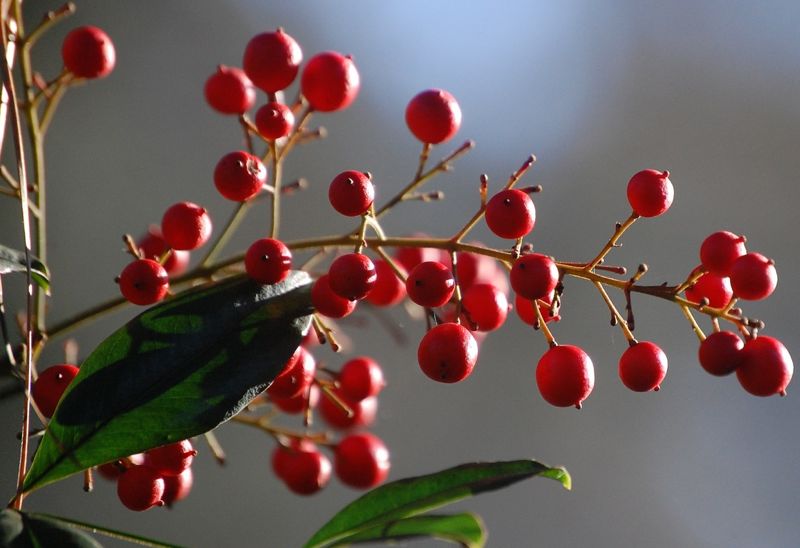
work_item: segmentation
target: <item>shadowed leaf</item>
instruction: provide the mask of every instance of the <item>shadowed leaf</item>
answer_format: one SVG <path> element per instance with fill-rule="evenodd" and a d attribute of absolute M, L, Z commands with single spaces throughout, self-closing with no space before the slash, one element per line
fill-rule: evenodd
<path fill-rule="evenodd" d="M 410 517 L 368 528 L 341 540 L 337 545 L 357 544 L 366 542 L 389 541 L 429 537 L 449 541 L 468 548 L 480 548 L 485 545 L 486 535 L 482 522 L 477 515 L 469 513 L 464 513 L 453 515 L 426 515 Z"/>
<path fill-rule="evenodd" d="M 0 512 L 0 546 L 11 548 L 39 548 L 53 546 L 61 548 L 101 548 L 101 544 L 85 533 L 48 517 L 31 515 L 13 510 L 7 509 Z"/>
<path fill-rule="evenodd" d="M 25 273 L 27 270 L 27 263 L 24 251 L 16 250 L 0 245 L 0 275 L 14 272 Z M 31 275 L 34 282 L 49 294 L 49 289 L 50 285 L 49 274 L 46 265 L 32 255 L 31 260 Z"/>

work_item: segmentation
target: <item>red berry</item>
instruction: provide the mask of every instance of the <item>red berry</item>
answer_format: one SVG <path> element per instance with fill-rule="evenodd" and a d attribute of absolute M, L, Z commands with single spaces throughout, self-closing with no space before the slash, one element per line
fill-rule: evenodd
<path fill-rule="evenodd" d="M 232 201 L 243 202 L 257 195 L 261 190 L 267 179 L 267 169 L 258 157 L 243 151 L 235 151 L 227 154 L 220 159 L 215 168 L 213 177 L 215 186 L 222 196 Z"/>
<path fill-rule="evenodd" d="M 516 311 L 521 320 L 527 324 L 533 326 L 537 324 L 538 319 L 533 305 L 532 300 L 523 298 L 519 295 L 515 295 L 515 305 Z M 559 314 L 552 315 L 549 306 L 539 306 L 546 323 L 553 321 L 560 321 L 561 317 Z M 540 300 L 545 303 L 550 304 L 554 295 L 552 293 L 545 298 Z"/>
<path fill-rule="evenodd" d="M 93 26 L 83 26 L 74 29 L 68 33 L 63 42 L 61 52 L 65 68 L 78 78 L 99 78 L 107 76 L 113 69 L 115 65 L 115 48 L 109 36 L 102 30 Z"/>
<path fill-rule="evenodd" d="M 630 346 L 622 355 L 619 362 L 619 376 L 625 386 L 634 391 L 643 392 L 654 390 L 659 390 L 661 383 L 666 375 L 668 364 L 666 356 L 660 347 L 650 341 L 643 341 Z"/>
<path fill-rule="evenodd" d="M 510 273 L 511 286 L 518 295 L 530 300 L 543 298 L 553 292 L 559 280 L 559 273 L 557 265 L 550 257 L 536 253 L 520 256 L 515 262 Z"/>
<path fill-rule="evenodd" d="M 777 284 L 777 273 L 773 261 L 759 253 L 752 252 L 744 255 L 735 260 L 731 269 L 730 279 L 733 292 L 737 297 L 748 300 L 761 300 L 771 295 Z"/>
<path fill-rule="evenodd" d="M 167 506 L 170 506 L 176 502 L 185 499 L 190 492 L 193 485 L 193 474 L 191 468 L 188 468 L 179 474 L 174 476 L 166 476 L 163 478 L 164 482 L 164 492 L 162 499 Z"/>
<path fill-rule="evenodd" d="M 223 114 L 242 114 L 249 110 L 254 105 L 256 98 L 256 93 L 251 81 L 241 69 L 220 65 L 215 73 L 210 76 L 205 83 L 204 94 L 207 102 L 213 109 Z"/>
<path fill-rule="evenodd" d="M 272 141 L 288 136 L 294 126 L 295 120 L 292 110 L 284 104 L 277 102 L 269 102 L 257 111 L 255 117 L 255 124 L 260 134 L 266 139 Z"/>
<path fill-rule="evenodd" d="M 302 58 L 302 52 L 296 41 L 289 35 L 279 28 L 277 31 L 258 34 L 249 41 L 245 49 L 243 60 L 243 67 L 246 74 L 255 85 L 266 92 L 271 93 L 284 89 L 289 86 L 296 77 Z"/>
<path fill-rule="evenodd" d="M 392 306 L 402 301 L 406 294 L 405 285 L 396 274 L 388 262 L 380 259 L 374 262 L 376 277 L 375 285 L 367 295 L 366 300 L 370 303 L 376 306 Z"/>
<path fill-rule="evenodd" d="M 366 255 L 359 253 L 350 253 L 339 257 L 333 261 L 329 269 L 329 283 L 332 290 L 341 297 L 351 300 L 359 300 L 365 298 L 375 285 L 377 280 L 377 274 L 374 264 Z"/>
<path fill-rule="evenodd" d="M 725 331 L 719 331 L 711 334 L 699 344 L 699 360 L 702 367 L 709 373 L 716 376 L 723 376 L 731 373 L 738 368 L 744 356 L 742 352 L 744 344 L 740 337 L 733 332 Z"/>
<path fill-rule="evenodd" d="M 368 174 L 352 170 L 348 170 L 337 175 L 329 185 L 329 200 L 334 209 L 341 214 L 347 216 L 358 216 L 367 212 L 374 200 L 374 187 Z"/>
<path fill-rule="evenodd" d="M 309 387 L 313 382 L 316 370 L 316 362 L 312 354 L 302 347 L 298 347 L 295 353 L 289 361 L 289 365 L 277 376 L 267 390 L 270 397 L 285 398 L 293 398 L 306 393 Z"/>
<path fill-rule="evenodd" d="M 555 406 L 562 407 L 575 406 L 580 408 L 583 402 L 590 394 L 593 388 L 595 378 L 593 365 L 589 356 L 579 347 L 570 345 L 563 345 L 550 348 L 539 360 L 536 371 L 536 381 L 540 392 L 546 401 Z"/>
<path fill-rule="evenodd" d="M 292 255 L 290 251 L 282 241 L 271 238 L 262 238 L 252 243 L 245 254 L 245 268 L 248 275 L 255 280 L 264 284 L 276 284 L 286 278 L 291 268 Z"/>
<path fill-rule="evenodd" d="M 316 407 L 319 401 L 320 393 L 319 389 L 316 384 L 311 384 L 308 390 L 290 398 L 283 398 L 270 396 L 270 400 L 283 412 L 289 414 L 297 414 L 304 413 L 308 408 L 312 409 Z"/>
<path fill-rule="evenodd" d="M 66 389 L 78 373 L 79 369 L 75 365 L 65 364 L 61 364 L 52 366 L 41 372 L 32 387 L 32 396 L 37 406 L 43 415 L 48 418 L 52 417 L 56 407 Z"/>
<path fill-rule="evenodd" d="M 499 290 L 505 294 L 507 293 L 507 282 L 504 274 L 498 267 L 496 260 L 488 256 L 475 253 L 465 252 L 457 252 L 457 268 L 459 284 L 463 292 L 473 285 L 480 283 L 495 285 Z M 482 245 L 475 242 L 473 245 Z M 447 258 L 449 261 L 449 253 Z"/>
<path fill-rule="evenodd" d="M 316 280 L 313 285 L 311 295 L 313 305 L 317 312 L 325 316 L 332 318 L 342 318 L 352 313 L 356 305 L 356 301 L 351 300 L 341 297 L 332 290 L 329 281 L 329 276 L 326 274 Z"/>
<path fill-rule="evenodd" d="M 334 466 L 337 477 L 345 484 L 353 488 L 365 489 L 377 486 L 387 478 L 390 467 L 389 452 L 380 438 L 368 433 L 360 433 L 347 436 L 336 445 L 334 456 Z"/>
<path fill-rule="evenodd" d="M 776 394 L 785 395 L 786 389 L 793 375 L 793 365 L 792 358 L 783 344 L 777 339 L 766 336 L 759 336 L 746 342 L 742 351 L 743 355 L 741 363 L 736 370 L 736 376 L 743 388 L 751 394 L 764 397 Z"/>
<path fill-rule="evenodd" d="M 381 368 L 378 363 L 368 357 L 361 356 L 351 359 L 344 364 L 338 376 L 339 387 L 342 394 L 350 400 L 359 401 L 371 396 L 375 396 L 382 390 L 385 385 L 384 376 Z"/>
<path fill-rule="evenodd" d="M 629 181 L 627 188 L 627 194 L 628 200 L 635 213 L 643 217 L 655 217 L 667 211 L 673 202 L 674 194 L 673 186 L 669 178 L 669 172 L 649 169 L 637 172 Z"/>
<path fill-rule="evenodd" d="M 189 202 L 179 202 L 167 209 L 162 218 L 161 230 L 164 238 L 173 249 L 186 250 L 196 249 L 206 243 L 211 236 L 212 224 L 207 210 L 196 204 Z"/>
<path fill-rule="evenodd" d="M 154 469 L 160 476 L 175 476 L 180 474 L 185 470 L 190 467 L 194 457 L 198 453 L 193 448 L 190 440 L 182 440 L 182 441 L 166 445 L 149 450 L 145 454 L 145 464 Z"/>
<path fill-rule="evenodd" d="M 731 268 L 735 260 L 746 253 L 745 243 L 746 239 L 742 236 L 737 235 L 727 231 L 718 231 L 708 236 L 701 245 L 700 252 L 700 257 L 703 267 L 707 270 L 721 276 L 729 276 Z"/>
<path fill-rule="evenodd" d="M 685 295 L 688 300 L 695 303 L 700 303 L 704 298 L 708 300 L 709 306 L 716 308 L 721 308 L 726 306 L 730 301 L 733 295 L 729 278 L 719 276 L 708 271 L 700 277 L 693 285 L 685 291 Z"/>
<path fill-rule="evenodd" d="M 448 140 L 453 137 L 460 127 L 462 115 L 460 108 L 455 98 L 449 92 L 439 89 L 430 89 L 420 93 L 411 99 L 406 109 L 405 116 L 407 125 L 416 138 L 424 143 L 433 144 L 438 144 Z"/>
<path fill-rule="evenodd" d="M 511 239 L 517 239 L 525 236 L 534 228 L 536 215 L 534 203 L 528 194 L 518 189 L 505 189 L 493 196 L 489 201 L 486 207 L 485 217 L 487 224 L 494 234 L 502 238 Z"/>
<path fill-rule="evenodd" d="M 328 483 L 331 473 L 331 464 L 328 458 L 310 442 L 298 445 L 295 449 L 280 449 L 286 452 L 283 459 L 280 477 L 292 492 L 302 495 L 310 495 L 319 491 Z"/>
<path fill-rule="evenodd" d="M 304 68 L 301 78 L 301 92 L 314 110 L 325 112 L 340 110 L 349 106 L 357 96 L 360 85 L 360 79 L 359 74 L 350 56 L 345 56 L 336 52 L 323 52 L 312 57 Z"/>
<path fill-rule="evenodd" d="M 149 466 L 143 465 L 130 467 L 117 479 L 117 493 L 120 500 L 127 508 L 136 511 L 144 511 L 156 505 L 160 506 L 164 504 L 163 498 L 165 487 L 165 481 L 158 472 Z"/>
<path fill-rule="evenodd" d="M 297 451 L 313 451 L 317 448 L 312 441 L 305 439 L 290 438 L 288 447 L 280 442 L 273 450 L 271 457 L 271 466 L 276 476 L 282 480 L 286 474 L 288 469 L 291 465 L 291 455 Z"/>
<path fill-rule="evenodd" d="M 428 261 L 440 261 L 443 257 L 441 250 L 434 248 L 408 247 L 399 247 L 395 253 L 394 261 L 404 268 L 406 272 L 409 272 L 420 263 Z M 419 238 L 429 238 L 428 234 L 420 233 L 415 233 L 412 237 Z"/>
<path fill-rule="evenodd" d="M 478 347 L 474 337 L 467 329 L 457 323 L 442 323 L 429 330 L 422 339 L 418 348 L 418 362 L 423 372 L 430 378 L 439 382 L 450 383 L 461 381 L 470 375 L 475 365 L 478 355 Z"/>
<path fill-rule="evenodd" d="M 505 294 L 491 284 L 476 284 L 464 291 L 462 299 L 463 312 L 476 330 L 485 332 L 497 329 L 505 322 L 509 308 L 508 302 Z"/>
<path fill-rule="evenodd" d="M 140 239 L 137 244 L 142 253 L 143 258 L 151 259 L 158 262 L 160 259 L 170 248 L 162 236 L 159 228 L 155 226 L 151 226 L 147 234 Z M 190 252 L 183 250 L 175 250 L 173 249 L 164 263 L 163 267 L 170 276 L 176 276 L 181 274 L 186 271 L 190 260 Z"/>
<path fill-rule="evenodd" d="M 373 423 L 377 413 L 378 398 L 373 396 L 357 401 L 348 399 L 339 389 L 334 392 L 347 406 L 353 412 L 350 416 L 329 397 L 322 397 L 319 406 L 320 414 L 327 424 L 336 429 L 345 430 L 363 426 L 367 426 Z"/>
<path fill-rule="evenodd" d="M 122 294 L 129 302 L 139 305 L 150 305 L 162 300 L 167 294 L 169 286 L 168 274 L 162 265 L 150 259 L 137 259 L 130 263 L 124 268 L 119 277 L 119 287 Z"/>
<path fill-rule="evenodd" d="M 424 307 L 439 307 L 448 302 L 452 296 L 455 289 L 455 280 L 449 268 L 439 262 L 433 261 L 426 261 L 413 268 L 406 281 L 406 290 L 410 299 L 417 304 Z"/>

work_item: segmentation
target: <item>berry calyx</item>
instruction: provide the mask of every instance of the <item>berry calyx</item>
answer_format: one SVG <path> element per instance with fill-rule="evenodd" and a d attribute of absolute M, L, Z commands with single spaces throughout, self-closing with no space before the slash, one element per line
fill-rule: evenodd
<path fill-rule="evenodd" d="M 342 394 L 351 401 L 359 401 L 371 396 L 375 396 L 384 388 L 385 384 L 383 372 L 379 364 L 369 357 L 361 356 L 347 361 L 343 366 L 338 376 L 339 388 Z"/>
<path fill-rule="evenodd" d="M 474 330 L 486 332 L 496 330 L 505 322 L 509 308 L 508 301 L 505 294 L 491 284 L 481 284 L 473 285 L 464 291 L 462 299 L 462 312 L 469 321 L 468 326 Z"/>
<path fill-rule="evenodd" d="M 631 390 L 639 392 L 645 392 L 653 390 L 657 391 L 666 374 L 668 366 L 667 357 L 660 347 L 650 341 L 644 341 L 633 344 L 620 357 L 618 370 L 619 376 L 624 385 Z"/>
<path fill-rule="evenodd" d="M 167 294 L 169 286 L 169 281 L 167 272 L 161 264 L 151 259 L 137 259 L 127 265 L 120 274 L 118 281 L 120 290 L 124 298 L 135 305 L 149 305 L 161 301 Z"/>
<path fill-rule="evenodd" d="M 690 287 L 686 289 L 685 293 L 686 299 L 694 303 L 701 303 L 703 299 L 708 299 L 708 305 L 714 308 L 723 308 L 728 304 L 733 296 L 733 292 L 729 278 L 720 276 L 710 272 L 706 272 Z"/>
<path fill-rule="evenodd" d="M 430 89 L 419 93 L 409 102 L 405 112 L 405 120 L 410 130 L 415 137 L 424 143 L 431 144 L 438 144 L 446 141 L 453 137 L 460 127 L 462 116 L 461 110 L 456 100 L 449 92 L 439 89 Z"/>
<path fill-rule="evenodd" d="M 346 108 L 356 99 L 360 86 L 360 79 L 359 74 L 350 56 L 345 56 L 339 53 L 330 51 L 317 54 L 311 58 L 304 68 L 301 78 L 301 92 L 314 110 L 325 112 L 337 111 Z"/>
<path fill-rule="evenodd" d="M 390 468 L 389 452 L 381 439 L 369 433 L 350 434 L 342 439 L 336 446 L 334 454 L 334 467 L 337 477 L 348 486 L 360 489 L 365 489 L 377 486 L 387 478 Z"/>
<path fill-rule="evenodd" d="M 374 201 L 374 187 L 371 181 L 369 174 L 352 170 L 348 170 L 337 175 L 330 184 L 328 194 L 330 203 L 336 211 L 345 216 L 358 216 L 367 212 Z"/>
<path fill-rule="evenodd" d="M 295 123 L 295 118 L 291 109 L 287 106 L 278 102 L 269 102 L 263 106 L 256 112 L 255 119 L 255 124 L 258 131 L 265 139 L 272 141 L 288 136 L 292 129 Z"/>
<path fill-rule="evenodd" d="M 365 298 L 376 284 L 377 274 L 374 263 L 366 255 L 359 253 L 350 253 L 339 257 L 333 261 L 328 271 L 330 288 L 339 296 L 352 301 Z"/>
<path fill-rule="evenodd" d="M 313 382 L 316 370 L 316 362 L 312 354 L 303 347 L 298 347 L 294 354 L 290 359 L 288 365 L 284 369 L 274 380 L 267 390 L 267 393 L 272 397 L 285 399 L 294 398 L 306 393 Z"/>
<path fill-rule="evenodd" d="M 193 447 L 189 440 L 182 440 L 182 441 L 151 449 L 145 453 L 145 464 L 154 469 L 160 476 L 177 476 L 190 467 L 197 452 Z"/>
<path fill-rule="evenodd" d="M 258 157 L 243 151 L 235 151 L 227 154 L 220 159 L 215 168 L 213 176 L 215 186 L 222 196 L 229 200 L 240 202 L 246 201 L 259 193 L 266 182 L 267 176 L 267 169 Z"/>
<path fill-rule="evenodd" d="M 213 109 L 223 114 L 234 114 L 239 115 L 248 111 L 254 105 L 256 98 L 256 93 L 252 83 L 243 70 L 237 68 L 220 65 L 215 73 L 208 78 L 204 87 L 204 95 L 207 102 Z"/>
<path fill-rule="evenodd" d="M 427 261 L 417 265 L 410 273 L 406 281 L 406 290 L 409 297 L 413 302 L 421 306 L 430 308 L 442 306 L 450 300 L 455 289 L 455 280 L 449 268 L 440 262 L 434 261 Z"/>
<path fill-rule="evenodd" d="M 137 245 L 141 251 L 143 258 L 151 259 L 160 262 L 161 258 L 170 248 L 162 236 L 160 230 L 155 226 L 151 226 L 147 234 L 138 241 Z M 178 250 L 172 249 L 167 258 L 162 265 L 166 271 L 171 276 L 176 276 L 185 272 L 188 267 L 190 259 L 190 252 L 183 250 Z"/>
<path fill-rule="evenodd" d="M 720 276 L 729 276 L 733 264 L 738 258 L 746 253 L 746 249 L 745 244 L 746 240 L 744 236 L 739 236 L 728 231 L 718 231 L 708 236 L 701 245 L 700 250 L 700 257 L 703 267 L 707 270 Z"/>
<path fill-rule="evenodd" d="M 528 194 L 518 189 L 505 189 L 493 196 L 486 205 L 485 219 L 487 224 L 493 233 L 502 238 L 511 239 L 516 239 L 524 237 L 534 228 L 536 216 L 534 203 Z"/>
<path fill-rule="evenodd" d="M 736 371 L 737 378 L 744 389 L 754 395 L 764 397 L 776 394 L 785 395 L 787 386 L 791 380 L 793 373 L 793 365 L 792 358 L 783 344 L 777 339 L 763 335 L 747 341 L 742 351 L 743 356 L 740 364 Z"/>
<path fill-rule="evenodd" d="M 741 352 L 745 344 L 738 335 L 729 331 L 719 331 L 711 334 L 699 344 L 699 361 L 704 370 L 713 375 L 718 376 L 728 375 L 736 370 L 740 364 L 744 356 Z"/>
<path fill-rule="evenodd" d="M 382 259 L 374 261 L 376 276 L 375 285 L 366 297 L 366 301 L 376 306 L 392 306 L 400 302 L 406 296 L 405 285 L 396 274 L 390 264 Z"/>
<path fill-rule="evenodd" d="M 263 238 L 255 241 L 249 246 L 244 259 L 246 272 L 253 279 L 264 284 L 275 284 L 285 279 L 291 269 L 292 253 L 281 240 L 270 238 Z"/>
<path fill-rule="evenodd" d="M 115 65 L 116 58 L 114 45 L 109 36 L 102 30 L 93 26 L 83 26 L 74 29 L 67 34 L 62 45 L 61 53 L 65 68 L 77 77 L 91 79 L 104 77 L 111 73 Z"/>
<path fill-rule="evenodd" d="M 54 413 L 58 403 L 66 389 L 78 373 L 79 369 L 75 365 L 67 364 L 61 364 L 52 366 L 41 372 L 32 387 L 32 396 L 39 410 L 45 417 L 50 418 Z"/>
<path fill-rule="evenodd" d="M 638 172 L 629 180 L 627 188 L 628 201 L 636 214 L 642 217 L 654 217 L 662 214 L 667 211 L 673 202 L 674 194 L 674 189 L 669 177 L 669 172 L 647 169 Z"/>
<path fill-rule="evenodd" d="M 461 381 L 470 375 L 476 363 L 478 355 L 478 348 L 476 340 L 467 329 L 457 323 L 442 323 L 429 330 L 422 339 L 419 345 L 417 354 L 419 366 L 428 377 L 438 382 L 451 383 Z"/>
<path fill-rule="evenodd" d="M 560 407 L 574 406 L 580 409 L 583 401 L 590 395 L 593 388 L 595 379 L 593 363 L 587 353 L 578 347 L 571 345 L 561 345 L 552 347 L 542 356 L 537 365 L 536 372 L 536 380 L 539 391 L 545 400 L 552 405 Z"/>
<path fill-rule="evenodd" d="M 557 265 L 550 257 L 537 253 L 531 253 L 520 257 L 515 261 L 510 274 L 511 286 L 517 294 L 528 300 L 541 299 L 553 292 L 559 280 L 559 273 Z"/>
<path fill-rule="evenodd" d="M 772 260 L 759 253 L 751 252 L 736 259 L 731 267 L 730 280 L 733 292 L 737 297 L 748 300 L 761 300 L 771 295 L 777 284 L 777 272 Z"/>
<path fill-rule="evenodd" d="M 190 250 L 195 249 L 205 244 L 211 236 L 212 228 L 211 220 L 206 209 L 196 204 L 189 202 L 179 202 L 167 209 L 162 218 L 161 229 L 164 238 L 173 249 L 184 250 Z"/>
<path fill-rule="evenodd" d="M 316 280 L 312 287 L 311 295 L 312 303 L 317 312 L 325 316 L 332 318 L 342 318 L 352 313 L 356 305 L 356 301 L 351 300 L 341 297 L 331 289 L 329 281 L 329 275 L 325 274 Z"/>
<path fill-rule="evenodd" d="M 128 468 L 117 480 L 117 492 L 119 500 L 128 508 L 135 511 L 143 511 L 155 506 L 161 506 L 165 504 L 163 498 L 165 487 L 164 479 L 156 470 L 146 465 L 141 465 Z"/>
<path fill-rule="evenodd" d="M 280 28 L 273 32 L 267 32 L 256 35 L 248 43 L 243 54 L 243 69 L 254 85 L 268 93 L 273 93 L 284 89 L 290 85 L 295 78 L 302 60 L 302 51 L 297 42 Z"/>

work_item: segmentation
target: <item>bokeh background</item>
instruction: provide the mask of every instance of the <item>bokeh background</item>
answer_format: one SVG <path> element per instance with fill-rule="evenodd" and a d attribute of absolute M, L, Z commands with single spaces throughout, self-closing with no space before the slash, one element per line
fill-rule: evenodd
<path fill-rule="evenodd" d="M 390 196 L 413 175 L 419 147 L 404 126 L 406 101 L 423 88 L 443 87 L 457 96 L 465 117 L 456 140 L 433 151 L 439 158 L 466 138 L 476 139 L 477 148 L 429 187 L 447 193 L 444 203 L 403 205 L 383 223 L 388 232 L 451 235 L 476 208 L 478 174 L 488 173 L 495 188 L 532 152 L 540 160 L 524 181 L 545 186 L 536 199 L 538 218 L 532 240 L 538 249 L 566 260 L 590 258 L 628 212 L 624 186 L 632 173 L 650 167 L 671 170 L 677 197 L 668 215 L 636 224 L 611 260 L 631 268 L 646 261 L 649 283 L 680 281 L 698 261 L 698 246 L 706 235 L 721 228 L 747 234 L 749 248 L 775 258 L 781 280 L 771 300 L 745 305 L 748 314 L 767 320 L 767 333 L 781 339 L 796 359 L 800 354 L 798 331 L 800 128 L 800 4 L 794 2 L 690 1 L 439 2 L 79 1 L 77 15 L 58 27 L 36 48 L 35 65 L 48 77 L 60 70 L 59 46 L 67 30 L 82 23 L 105 28 L 117 45 L 117 68 L 109 78 L 68 92 L 48 138 L 50 257 L 54 288 L 49 317 L 55 322 L 117 293 L 113 279 L 127 261 L 119 239 L 123 233 L 141 234 L 173 201 L 190 200 L 207 205 L 219 226 L 233 208 L 215 193 L 210 175 L 219 156 L 242 146 L 239 126 L 206 107 L 201 88 L 217 64 L 240 65 L 243 48 L 252 34 L 282 26 L 302 45 L 306 57 L 331 49 L 353 54 L 363 81 L 357 102 L 345 112 L 314 118 L 329 130 L 329 138 L 298 150 L 286 166 L 286 178 L 307 177 L 312 189 L 286 201 L 282 234 L 287 239 L 342 232 L 353 225 L 330 210 L 324 192 L 331 177 L 345 168 L 372 171 L 381 199 Z M 428 472 L 466 461 L 531 457 L 568 467 L 574 478 L 572 493 L 547 480 L 534 480 L 459 504 L 484 516 L 491 546 L 788 547 L 800 538 L 798 400 L 791 384 L 789 397 L 761 399 L 745 394 L 734 378 L 712 378 L 697 365 L 697 341 L 675 306 L 636 297 L 637 337 L 657 341 L 669 356 L 670 370 L 660 393 L 635 394 L 620 385 L 615 365 L 626 344 L 599 297 L 585 283 L 569 281 L 557 339 L 585 347 L 595 361 L 597 387 L 581 411 L 549 407 L 537 392 L 533 374 L 545 340 L 513 317 L 483 345 L 477 369 L 467 381 L 448 387 L 431 382 L 418 371 L 414 352 L 425 327 L 399 311 L 389 316 L 408 340 L 401 345 L 363 311 L 344 327 L 359 353 L 377 355 L 388 377 L 374 430 L 392 449 L 392 479 Z M 118 504 L 113 486 L 101 481 L 92 495 L 83 494 L 79 477 L 31 495 L 27 506 L 191 546 L 297 546 L 357 493 L 335 482 L 311 499 L 290 495 L 269 470 L 270 438 L 231 424 L 218 430 L 230 464 L 219 469 L 201 443 L 192 497 L 172 509 L 133 514 Z M 0 401 L 3 420 L 1 493 L 13 494 L 21 397 Z M 78 332 L 82 356 L 135 312 L 130 308 Z M 229 250 L 239 251 L 267 229 L 266 207 L 255 212 Z M 21 241 L 17 205 L 0 202 L 3 244 Z M 22 281 L 4 277 L 11 310 L 21 307 Z M 32 2 L 26 6 L 31 23 L 56 2 Z M 322 349 L 317 358 L 335 369 L 347 358 Z M 42 365 L 60 360 L 60 342 L 53 341 Z M 481 227 L 474 236 L 490 245 L 504 245 Z"/>

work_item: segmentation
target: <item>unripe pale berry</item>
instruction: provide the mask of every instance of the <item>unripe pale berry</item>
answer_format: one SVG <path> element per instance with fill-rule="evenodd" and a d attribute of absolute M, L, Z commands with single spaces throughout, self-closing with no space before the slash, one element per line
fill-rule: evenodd
<path fill-rule="evenodd" d="M 222 196 L 232 201 L 243 202 L 257 195 L 261 190 L 267 179 L 267 169 L 258 157 L 244 151 L 235 151 L 227 154 L 220 159 L 215 168 L 213 177 L 215 186 Z"/>
<path fill-rule="evenodd" d="M 410 130 L 415 137 L 424 143 L 433 144 L 438 144 L 446 141 L 453 137 L 460 127 L 462 115 L 461 110 L 456 100 L 449 92 L 439 89 L 430 89 L 420 93 L 410 100 L 405 112 L 405 120 Z"/>
<path fill-rule="evenodd" d="M 301 77 L 301 92 L 314 110 L 325 112 L 337 111 L 346 108 L 356 99 L 360 86 L 360 79 L 359 74 L 350 56 L 345 56 L 339 53 L 330 51 L 317 54 L 311 58 L 304 68 Z"/>
<path fill-rule="evenodd" d="M 365 298 L 376 284 L 377 274 L 374 264 L 366 255 L 359 253 L 350 253 L 341 256 L 334 260 L 328 271 L 330 288 L 338 295 L 349 300 L 359 300 Z"/>
<path fill-rule="evenodd" d="M 452 296 L 455 289 L 455 280 L 450 269 L 441 263 L 434 261 L 427 261 L 417 265 L 410 273 L 406 281 L 406 290 L 410 299 L 417 304 L 424 307 L 439 307 L 448 302 Z"/>
<path fill-rule="evenodd" d="M 580 408 L 583 402 L 590 394 L 593 388 L 595 379 L 594 368 L 591 359 L 581 348 L 571 345 L 561 345 L 550 348 L 541 358 L 536 369 L 536 381 L 540 392 L 544 399 L 552 405 L 560 407 L 576 406 Z"/>
<path fill-rule="evenodd" d="M 439 382 L 450 383 L 461 381 L 470 375 L 475 365 L 478 355 L 478 348 L 476 340 L 467 329 L 457 323 L 442 323 L 429 330 L 422 339 L 418 348 L 418 362 L 423 372 L 430 378 Z"/>
<path fill-rule="evenodd" d="M 120 500 L 127 508 L 136 511 L 143 511 L 155 506 L 164 505 L 163 497 L 165 488 L 165 481 L 158 472 L 149 466 L 142 465 L 132 467 L 125 471 L 117 480 L 117 493 Z"/>
<path fill-rule="evenodd" d="M 630 179 L 627 188 L 627 194 L 628 200 L 635 213 L 643 217 L 654 217 L 662 214 L 667 211 L 673 202 L 674 194 L 674 189 L 669 177 L 669 172 L 647 169 L 638 172 Z"/>
<path fill-rule="evenodd" d="M 700 257 L 703 268 L 720 276 L 729 276 L 731 268 L 735 260 L 746 253 L 745 243 L 746 239 L 742 236 L 739 236 L 728 231 L 718 231 L 705 238 L 700 248 Z"/>
<path fill-rule="evenodd" d="M 643 341 L 630 346 L 620 357 L 618 370 L 619 376 L 624 385 L 631 390 L 639 392 L 645 392 L 658 389 L 666 374 L 668 366 L 667 358 L 662 349 L 654 343 L 647 341 Z"/>
<path fill-rule="evenodd" d="M 66 389 L 78 373 L 79 369 L 75 365 L 67 364 L 61 364 L 52 366 L 41 372 L 32 387 L 32 396 L 38 408 L 45 417 L 50 418 L 53 414 L 57 405 Z"/>
<path fill-rule="evenodd" d="M 276 32 L 267 32 L 256 35 L 247 44 L 243 57 L 243 67 L 246 74 L 255 85 L 266 92 L 270 93 L 279 91 L 289 86 L 296 77 L 302 58 L 302 51 L 296 41 L 289 35 L 279 28 Z"/>
<path fill-rule="evenodd" d="M 337 175 L 332 181 L 329 187 L 329 200 L 334 209 L 341 214 L 347 216 L 358 216 L 367 212 L 374 199 L 374 187 L 367 173 L 349 170 Z"/>
<path fill-rule="evenodd" d="M 254 105 L 256 98 L 256 93 L 251 81 L 241 69 L 220 65 L 215 73 L 210 76 L 205 83 L 204 94 L 207 102 L 213 109 L 223 114 L 242 114 L 249 110 Z"/>
<path fill-rule="evenodd" d="M 559 272 L 555 262 L 550 257 L 537 253 L 531 253 L 520 257 L 515 261 L 510 274 L 511 286 L 518 295 L 530 300 L 543 298 L 552 293 L 558 283 L 559 277 Z"/>
<path fill-rule="evenodd" d="M 336 446 L 334 456 L 334 466 L 337 477 L 348 486 L 360 489 L 365 489 L 377 486 L 385 480 L 388 475 L 390 467 L 389 452 L 380 438 L 369 433 L 357 433 L 345 437 Z"/>
<path fill-rule="evenodd" d="M 748 300 L 761 300 L 772 294 L 777 284 L 777 273 L 773 261 L 759 253 L 752 252 L 741 256 L 735 260 L 731 268 L 730 280 L 733 292 L 737 297 Z"/>
<path fill-rule="evenodd" d="M 245 268 L 248 275 L 253 279 L 264 284 L 275 284 L 286 278 L 291 268 L 292 253 L 282 241 L 271 238 L 263 238 L 257 240 L 250 245 L 245 255 Z"/>
<path fill-rule="evenodd" d="M 528 194 L 518 189 L 507 189 L 499 192 L 490 199 L 486 206 L 485 218 L 487 224 L 493 233 L 502 238 L 511 239 L 516 239 L 524 237 L 534 228 L 536 216 L 534 203 Z"/>
<path fill-rule="evenodd" d="M 162 300 L 167 294 L 169 286 L 168 274 L 162 265 L 150 259 L 137 259 L 127 265 L 121 273 L 118 280 L 120 291 L 125 299 L 134 304 L 141 305 L 150 305 Z"/>
<path fill-rule="evenodd" d="M 211 220 L 206 209 L 196 204 L 189 202 L 179 202 L 167 209 L 162 218 L 161 230 L 164 238 L 173 249 L 184 250 L 196 249 L 206 243 L 211 236 L 212 226 Z"/>
<path fill-rule="evenodd" d="M 744 356 L 742 352 L 744 343 L 738 335 L 729 331 L 721 331 L 712 333 L 704 340 L 700 343 L 699 350 L 699 361 L 702 367 L 709 373 L 716 376 L 722 376 L 730 374 L 738 368 Z"/>
<path fill-rule="evenodd" d="M 743 355 L 742 361 L 736 371 L 737 378 L 744 389 L 753 395 L 765 397 L 776 394 L 785 395 L 787 386 L 791 380 L 793 373 L 793 365 L 792 358 L 783 344 L 778 339 L 761 335 L 756 338 L 747 341 L 742 351 Z"/>
<path fill-rule="evenodd" d="M 61 52 L 65 68 L 77 77 L 90 79 L 106 77 L 113 69 L 116 61 L 114 44 L 103 30 L 93 26 L 83 26 L 74 29 L 68 33 L 63 42 Z"/>
<path fill-rule="evenodd" d="M 269 102 L 263 106 L 256 112 L 255 121 L 256 127 L 261 135 L 266 139 L 272 141 L 288 136 L 294 126 L 295 120 L 294 114 L 290 108 L 283 104 L 278 102 Z"/>

